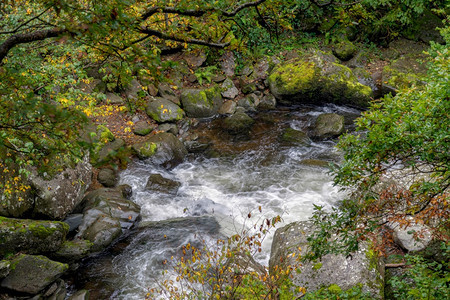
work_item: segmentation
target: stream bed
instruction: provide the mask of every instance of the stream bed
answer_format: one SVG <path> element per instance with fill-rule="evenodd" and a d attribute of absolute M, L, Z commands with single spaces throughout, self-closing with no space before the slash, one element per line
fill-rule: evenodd
<path fill-rule="evenodd" d="M 337 163 L 341 157 L 335 148 L 335 140 L 313 142 L 309 145 L 298 145 L 285 143 L 279 139 L 287 128 L 309 131 L 318 114 L 332 112 L 344 115 L 349 130 L 354 119 L 360 112 L 352 108 L 329 105 L 320 107 L 304 106 L 260 113 L 255 116 L 256 122 L 247 139 L 237 139 L 220 130 L 220 119 L 202 123 L 194 129 L 200 140 L 212 142 L 212 149 L 203 154 L 191 154 L 187 160 L 172 170 L 167 170 L 142 161 L 133 161 L 120 175 L 120 184 L 129 184 L 133 189 L 133 200 L 141 206 L 142 221 L 140 227 L 131 231 L 107 251 L 84 261 L 70 279 L 72 290 L 90 289 L 92 299 L 143 299 L 149 288 L 159 280 L 164 266 L 162 262 L 172 256 L 177 256 L 182 245 L 196 242 L 200 237 L 212 240 L 233 234 L 245 227 L 254 224 L 263 218 L 270 218 L 280 215 L 283 220 L 279 227 L 295 221 L 306 220 L 313 214 L 313 204 L 330 208 L 345 196 L 332 183 L 326 163 Z M 145 186 L 151 173 L 158 173 L 167 178 L 180 182 L 181 186 L 176 196 L 146 191 Z M 264 242 L 262 252 L 255 259 L 266 266 L 269 259 L 273 231 Z M 262 212 L 257 209 L 260 205 Z"/>

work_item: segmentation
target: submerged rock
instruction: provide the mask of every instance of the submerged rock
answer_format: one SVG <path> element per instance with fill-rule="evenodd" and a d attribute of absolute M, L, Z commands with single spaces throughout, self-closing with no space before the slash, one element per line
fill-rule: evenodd
<path fill-rule="evenodd" d="M 325 113 L 327 114 L 322 114 L 318 116 L 315 123 L 313 133 L 313 137 L 317 139 L 323 139 L 338 136 L 344 132 L 345 119 L 344 116 L 339 115 L 334 113 Z"/>
<path fill-rule="evenodd" d="M 139 143 L 133 145 L 132 148 L 137 155 L 141 159 L 150 159 L 154 163 L 168 168 L 172 168 L 176 166 L 183 161 L 187 154 L 187 150 L 181 141 L 179 141 L 177 137 L 170 133 L 162 132 L 164 133 L 159 133 L 149 138 L 147 141 Z"/>
<path fill-rule="evenodd" d="M 224 119 L 223 124 L 223 128 L 227 131 L 232 134 L 239 134 L 243 133 L 248 132 L 251 127 L 254 123 L 255 121 L 242 110 L 244 109 L 238 109 L 233 115 L 228 117 Z"/>
<path fill-rule="evenodd" d="M 379 259 L 376 254 L 367 243 L 360 244 L 360 249 L 356 252 L 348 256 L 343 255 L 327 254 L 318 262 L 305 262 L 300 265 L 295 258 L 308 251 L 308 244 L 307 237 L 315 228 L 310 222 L 295 222 L 276 230 L 273 240 L 269 265 L 271 275 L 273 275 L 276 266 L 286 266 L 291 265 L 298 268 L 298 272 L 292 272 L 293 276 L 292 281 L 294 285 L 306 288 L 307 292 L 314 291 L 334 284 L 339 286 L 343 290 L 347 290 L 358 284 L 362 284 L 362 290 L 371 294 L 372 299 L 383 299 L 384 277 L 384 265 L 382 259 Z M 295 256 L 291 255 L 295 252 Z"/>
<path fill-rule="evenodd" d="M 9 274 L 1 281 L 1 287 L 9 289 L 18 292 L 36 295 L 57 279 L 68 269 L 68 265 L 50 260 L 44 256 L 35 256 L 22 254 L 12 260 L 11 265 L 15 266 L 11 268 Z"/>
<path fill-rule="evenodd" d="M 67 234 L 69 231 L 69 227 L 66 223 L 57 221 L 43 221 L 24 219 L 17 219 L 0 217 L 0 255 L 4 255 L 9 253 L 24 252 L 32 254 L 53 252 L 58 250 L 64 242 Z"/>
<path fill-rule="evenodd" d="M 272 93 L 277 99 L 286 103 L 310 103 L 317 104 L 330 102 L 331 103 L 352 105 L 360 107 L 367 107 L 371 99 L 372 93 L 370 88 L 359 83 L 357 79 L 349 68 L 328 59 L 326 55 L 313 54 L 308 57 L 298 58 L 283 62 L 275 67 L 271 73 L 268 79 L 269 86 Z"/>
<path fill-rule="evenodd" d="M 145 189 L 148 190 L 163 193 L 176 195 L 181 183 L 178 182 L 170 179 L 166 178 L 159 174 L 151 174 L 147 182 Z"/>
<path fill-rule="evenodd" d="M 187 89 L 182 91 L 181 95 L 181 99 L 182 105 L 188 117 L 197 118 L 204 118 L 211 117 L 217 114 L 219 109 L 223 102 L 220 89 L 216 86 L 206 89 Z"/>
<path fill-rule="evenodd" d="M 290 144 L 301 145 L 309 145 L 311 141 L 306 133 L 302 131 L 296 130 L 292 128 L 287 128 L 284 132 L 281 138 L 282 141 Z"/>

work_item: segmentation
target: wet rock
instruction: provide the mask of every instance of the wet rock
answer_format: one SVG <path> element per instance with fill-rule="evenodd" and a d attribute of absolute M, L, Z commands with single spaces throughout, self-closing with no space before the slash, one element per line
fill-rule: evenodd
<path fill-rule="evenodd" d="M 67 294 L 67 291 L 64 280 L 58 279 L 56 282 L 51 285 L 43 295 L 44 298 L 50 300 L 64 300 Z"/>
<path fill-rule="evenodd" d="M 325 113 L 327 114 L 322 114 L 318 116 L 315 123 L 313 133 L 313 137 L 317 139 L 324 139 L 338 136 L 343 133 L 344 129 L 345 122 L 345 118 L 343 116 L 333 113 Z"/>
<path fill-rule="evenodd" d="M 221 94 L 224 98 L 233 99 L 239 94 L 239 90 L 236 87 L 231 79 L 227 78 L 222 84 L 222 88 L 223 90 Z"/>
<path fill-rule="evenodd" d="M 70 263 L 78 261 L 85 257 L 87 257 L 91 252 L 94 243 L 87 240 L 76 238 L 70 241 L 66 241 L 62 246 L 57 252 L 51 254 L 51 257 L 56 260 L 65 262 Z"/>
<path fill-rule="evenodd" d="M 148 190 L 161 193 L 176 195 L 181 184 L 179 182 L 166 178 L 159 174 L 151 174 L 147 182 L 145 189 Z"/>
<path fill-rule="evenodd" d="M 89 291 L 87 290 L 81 290 L 79 291 L 78 291 L 68 298 L 68 300 L 89 300 Z"/>
<path fill-rule="evenodd" d="M 220 65 L 223 72 L 226 76 L 230 77 L 234 76 L 235 72 L 236 65 L 235 60 L 234 54 L 232 52 L 228 51 L 229 52 L 225 52 L 221 59 Z"/>
<path fill-rule="evenodd" d="M 302 131 L 296 130 L 292 128 L 287 128 L 284 132 L 281 138 L 282 141 L 290 144 L 299 145 L 309 145 L 311 141 L 306 133 Z"/>
<path fill-rule="evenodd" d="M 219 109 L 223 103 L 223 101 L 220 90 L 217 86 L 206 89 L 187 89 L 182 91 L 181 96 L 181 100 L 184 110 L 188 117 L 197 118 L 204 118 L 211 117 L 217 114 Z"/>
<path fill-rule="evenodd" d="M 12 260 L 11 264 L 15 266 L 10 271 L 9 275 L 1 281 L 1 287 L 9 289 L 18 292 L 30 294 L 37 294 L 57 279 L 68 269 L 68 265 L 53 261 L 43 256 L 37 256 L 21 254 Z"/>
<path fill-rule="evenodd" d="M 124 198 L 130 200 L 133 192 L 132 191 L 132 187 L 130 185 L 126 184 L 122 184 L 117 187 L 117 189 L 121 191 Z"/>
<path fill-rule="evenodd" d="M 273 240 L 269 265 L 270 273 L 272 276 L 276 266 L 286 266 L 288 265 L 297 266 L 299 272 L 292 272 L 293 277 L 292 281 L 294 285 L 304 287 L 309 292 L 335 284 L 339 286 L 342 290 L 348 289 L 358 284 L 362 284 L 363 291 L 370 293 L 372 298 L 370 299 L 383 299 L 384 277 L 384 264 L 382 259 L 379 259 L 375 253 L 367 243 L 362 243 L 358 251 L 348 256 L 342 255 L 327 254 L 318 262 L 305 262 L 300 265 L 296 258 L 309 251 L 307 237 L 315 228 L 310 222 L 295 222 L 276 230 Z M 295 256 L 291 255 L 293 253 L 297 254 Z"/>
<path fill-rule="evenodd" d="M 266 94 L 268 95 L 264 95 L 260 101 L 260 102 L 257 108 L 260 110 L 268 110 L 275 109 L 276 107 L 276 98 L 271 94 Z"/>
<path fill-rule="evenodd" d="M 101 188 L 93 191 L 86 195 L 84 200 L 85 204 L 83 220 L 78 233 L 75 238 L 87 240 L 92 243 L 90 250 L 95 252 L 100 251 L 107 247 L 122 234 L 122 228 L 128 229 L 138 220 L 140 210 L 139 206 L 131 201 L 124 198 L 121 189 L 115 189 Z"/>
<path fill-rule="evenodd" d="M 254 123 L 255 121 L 245 113 L 243 109 L 238 109 L 233 115 L 228 117 L 224 119 L 223 126 L 223 128 L 231 134 L 239 134 L 243 133 L 248 132 L 251 127 Z"/>
<path fill-rule="evenodd" d="M 46 253 L 56 251 L 61 247 L 69 230 L 69 226 L 65 223 L 57 221 L 43 221 L 24 219 L 17 219 L 0 217 L 0 255 L 4 255 L 8 253 L 13 253 L 21 251 L 32 254 L 41 253 Z"/>
<path fill-rule="evenodd" d="M 147 139 L 147 141 L 139 143 L 133 145 L 132 148 L 140 159 L 150 159 L 154 163 L 168 168 L 172 168 L 176 166 L 183 161 L 187 153 L 187 151 L 182 143 L 173 134 L 169 133 L 159 133 Z"/>
<path fill-rule="evenodd" d="M 153 98 L 147 103 L 146 111 L 147 115 L 157 122 L 160 123 L 167 122 L 171 122 L 181 120 L 184 116 L 184 111 L 177 105 L 171 101 L 164 98 Z"/>
<path fill-rule="evenodd" d="M 147 122 L 143 120 L 139 121 L 137 121 L 134 125 L 134 127 L 133 132 L 137 135 L 143 136 L 147 135 L 153 131 L 156 127 L 157 126 L 152 125 Z"/>
<path fill-rule="evenodd" d="M 4 278 L 9 274 L 11 265 L 10 261 L 5 260 L 1 260 L 0 263 L 0 281 Z"/>
<path fill-rule="evenodd" d="M 357 47 L 351 42 L 347 40 L 345 40 L 340 42 L 333 47 L 333 54 L 338 58 L 343 61 L 347 61 L 351 59 L 355 54 L 357 50 Z"/>
<path fill-rule="evenodd" d="M 255 102 L 258 101 L 259 103 L 259 99 L 256 96 L 252 94 L 252 96 L 249 95 L 249 96 L 242 98 L 237 102 L 238 107 L 240 107 L 244 109 L 246 111 L 254 112 L 257 110 L 255 109 L 256 105 Z"/>
<path fill-rule="evenodd" d="M 232 101 L 233 100 L 227 100 L 229 101 L 225 101 L 218 111 L 219 114 L 229 114 L 229 115 L 234 113 L 236 109 L 237 105 L 236 102 Z"/>
<path fill-rule="evenodd" d="M 36 196 L 34 203 L 33 215 L 42 216 L 51 219 L 62 219 L 74 209 L 80 202 L 86 190 L 91 183 L 92 173 L 92 167 L 89 161 L 89 157 L 85 156 L 83 160 L 78 163 L 74 168 L 67 168 L 63 171 L 57 174 L 51 179 L 44 179 L 35 172 L 30 176 L 32 189 L 36 192 Z"/>
<path fill-rule="evenodd" d="M 110 104 L 123 104 L 124 102 L 124 101 L 119 95 L 112 93 L 106 93 L 106 102 Z"/>
<path fill-rule="evenodd" d="M 114 187 L 118 182 L 118 177 L 116 171 L 115 171 L 112 169 L 106 168 L 104 168 L 100 170 L 97 177 L 98 182 L 102 184 L 103 186 L 108 187 Z"/>
<path fill-rule="evenodd" d="M 158 126 L 158 130 L 164 132 L 173 133 L 171 134 L 177 135 L 179 132 L 177 125 L 172 123 L 165 123 Z"/>
<path fill-rule="evenodd" d="M 304 57 L 283 62 L 275 66 L 268 79 L 268 84 L 273 95 L 279 100 L 287 104 L 298 103 L 306 103 L 319 104 L 329 102 L 339 104 L 343 104 L 352 105 L 360 107 L 367 107 L 371 101 L 372 92 L 370 88 L 359 83 L 357 79 L 349 68 L 335 62 L 326 55 L 322 55 L 318 52 Z"/>
<path fill-rule="evenodd" d="M 200 153 L 206 151 L 210 146 L 210 144 L 206 143 L 202 143 L 198 141 L 185 141 L 184 144 L 186 148 L 189 153 Z"/>

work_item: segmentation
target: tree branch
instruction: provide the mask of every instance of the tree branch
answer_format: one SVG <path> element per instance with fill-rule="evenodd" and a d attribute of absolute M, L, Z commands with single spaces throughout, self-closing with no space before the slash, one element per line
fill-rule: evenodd
<path fill-rule="evenodd" d="M 47 29 L 28 33 L 16 34 L 11 36 L 5 41 L 0 45 L 0 64 L 11 49 L 16 46 L 20 44 L 29 43 L 53 37 L 56 37 L 68 31 L 62 28 L 53 28 L 51 29 Z"/>

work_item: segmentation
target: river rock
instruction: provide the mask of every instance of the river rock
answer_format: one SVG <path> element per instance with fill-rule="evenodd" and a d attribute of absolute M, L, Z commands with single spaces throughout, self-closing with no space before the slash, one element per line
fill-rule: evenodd
<path fill-rule="evenodd" d="M 103 163 L 107 162 L 108 160 L 113 159 L 117 152 L 124 148 L 126 144 L 124 140 L 119 138 L 118 138 L 113 141 L 106 143 L 100 150 L 96 156 L 95 161 L 95 162 L 100 164 Z"/>
<path fill-rule="evenodd" d="M 393 236 L 394 240 L 398 245 L 404 249 L 409 252 L 416 252 L 425 250 L 433 241 L 432 232 L 431 228 L 429 226 L 421 224 L 417 224 L 413 222 L 407 226 L 403 226 L 396 222 L 392 222 L 387 226 L 393 230 Z"/>
<path fill-rule="evenodd" d="M 359 83 L 357 79 L 349 68 L 333 61 L 326 55 L 320 55 L 320 53 L 315 53 L 305 57 L 288 60 L 277 65 L 272 71 L 268 79 L 268 84 L 273 95 L 279 100 L 287 104 L 296 103 L 307 103 L 318 104 L 330 102 L 332 103 L 352 105 L 360 107 L 367 107 L 371 101 L 372 92 L 370 88 Z"/>
<path fill-rule="evenodd" d="M 230 78 L 228 78 L 222 83 L 222 87 L 223 91 L 222 90 L 221 94 L 224 98 L 233 99 L 239 94 L 239 90 L 236 87 L 233 82 Z"/>
<path fill-rule="evenodd" d="M 56 175 L 51 179 L 47 180 L 36 174 L 36 171 L 30 176 L 32 188 L 36 191 L 36 196 L 34 204 L 33 215 L 42 216 L 52 219 L 62 219 L 74 209 L 81 201 L 85 191 L 91 183 L 92 173 L 92 167 L 89 162 L 89 157 L 85 156 L 83 160 L 78 163 L 74 168 L 68 168 Z"/>
<path fill-rule="evenodd" d="M 260 101 L 260 102 L 257 108 L 260 110 L 271 110 L 276 108 L 276 98 L 271 94 L 266 94 L 268 95 L 264 95 Z"/>
<path fill-rule="evenodd" d="M 119 95 L 112 93 L 106 93 L 106 102 L 109 104 L 123 104 L 124 102 L 124 101 Z"/>
<path fill-rule="evenodd" d="M 236 67 L 235 58 L 233 52 L 229 51 L 226 51 L 221 58 L 220 62 L 221 68 L 223 72 L 226 76 L 230 77 L 234 76 Z"/>
<path fill-rule="evenodd" d="M 172 168 L 176 166 L 183 161 L 185 156 L 187 155 L 187 151 L 183 143 L 179 141 L 177 137 L 170 133 L 159 133 L 149 138 L 147 141 L 139 143 L 133 145 L 132 148 L 140 159 L 150 159 L 154 163 L 163 166 L 167 168 Z"/>
<path fill-rule="evenodd" d="M 69 227 L 66 223 L 57 221 L 43 221 L 24 219 L 17 219 L 0 217 L 0 255 L 4 255 L 8 253 L 13 253 L 21 251 L 32 254 L 53 252 L 58 250 L 65 240 L 66 236 L 69 231 Z"/>
<path fill-rule="evenodd" d="M 67 262 L 69 263 L 78 261 L 87 256 L 91 253 L 92 248 L 95 244 L 91 242 L 83 239 L 76 238 L 70 241 L 66 241 L 57 252 L 51 254 L 50 257 L 59 261 Z"/>
<path fill-rule="evenodd" d="M 155 125 L 151 124 L 150 125 L 147 121 L 141 120 L 139 121 L 138 121 L 134 124 L 134 128 L 133 131 L 136 135 L 145 136 L 152 132 L 156 127 Z"/>
<path fill-rule="evenodd" d="M 255 121 L 249 116 L 245 113 L 243 109 L 238 109 L 233 115 L 228 117 L 224 119 L 223 124 L 223 128 L 231 134 L 239 134 L 248 132 L 251 127 L 254 123 Z"/>
<path fill-rule="evenodd" d="M 227 100 L 229 101 L 225 101 L 218 111 L 219 114 L 226 114 L 230 115 L 234 113 L 236 109 L 237 105 L 236 102 L 235 102 L 231 100 Z"/>
<path fill-rule="evenodd" d="M 295 222 L 276 230 L 273 240 L 269 265 L 269 268 L 272 276 L 276 266 L 285 266 L 290 265 L 297 266 L 299 272 L 292 272 L 293 277 L 292 281 L 294 285 L 306 288 L 307 292 L 315 291 L 324 286 L 326 287 L 336 283 L 342 290 L 349 289 L 358 284 L 362 284 L 363 291 L 371 294 L 372 299 L 383 299 L 384 275 L 384 267 L 383 260 L 378 258 L 377 256 L 367 243 L 360 244 L 360 249 L 356 252 L 348 256 L 343 255 L 327 254 L 318 262 L 305 262 L 300 265 L 295 258 L 308 251 L 308 244 L 307 237 L 315 228 L 310 222 Z M 290 254 L 295 253 L 295 256 Z"/>
<path fill-rule="evenodd" d="M 176 195 L 181 184 L 179 182 L 166 178 L 159 174 L 151 174 L 147 182 L 145 189 L 148 190 L 161 193 Z"/>
<path fill-rule="evenodd" d="M 44 299 L 53 300 L 63 300 L 66 298 L 67 292 L 66 286 L 65 282 L 61 279 L 58 279 L 51 285 L 43 295 Z"/>
<path fill-rule="evenodd" d="M 137 221 L 140 215 L 140 209 L 138 205 L 131 201 L 124 198 L 123 191 L 119 188 L 112 189 L 108 188 L 102 188 L 93 191 L 87 194 L 84 199 L 83 219 L 82 223 L 79 227 L 79 231 L 75 238 L 89 240 L 92 244 L 92 251 L 100 251 L 110 245 L 122 232 L 122 228 L 128 229 Z"/>
<path fill-rule="evenodd" d="M 158 131 L 167 132 L 171 133 L 175 135 L 177 135 L 179 132 L 177 125 L 172 123 L 163 123 L 165 124 L 160 124 L 158 127 Z"/>
<path fill-rule="evenodd" d="M 68 298 L 68 300 L 89 300 L 89 291 L 87 290 L 81 290 L 79 291 L 78 291 Z"/>
<path fill-rule="evenodd" d="M 9 289 L 18 292 L 30 294 L 37 294 L 57 279 L 68 269 L 68 265 L 53 261 L 43 256 L 37 256 L 21 254 L 12 260 L 11 264 L 15 266 L 10 271 L 8 275 L 1 283 L 1 287 Z"/>
<path fill-rule="evenodd" d="M 314 129 L 312 134 L 314 138 L 319 139 L 324 139 L 338 136 L 344 132 L 344 128 L 345 120 L 344 116 L 339 115 L 334 113 L 326 113 L 318 116 L 315 122 Z"/>
<path fill-rule="evenodd" d="M 147 115 L 159 123 L 167 122 L 171 122 L 181 120 L 184 116 L 184 111 L 177 105 L 171 101 L 163 98 L 153 98 L 147 103 L 146 111 Z"/>
<path fill-rule="evenodd" d="M 302 131 L 294 129 L 289 127 L 290 128 L 286 128 L 282 136 L 281 135 L 281 140 L 289 144 L 300 145 L 309 145 L 311 141 L 306 133 Z"/>
<path fill-rule="evenodd" d="M 197 118 L 204 118 L 211 117 L 217 114 L 219 109 L 223 103 L 220 88 L 215 86 L 210 88 L 204 89 L 186 89 L 181 92 L 181 100 L 183 108 L 186 113 L 188 117 Z"/>
<path fill-rule="evenodd" d="M 347 61 L 351 59 L 355 54 L 357 50 L 357 47 L 351 42 L 347 40 L 343 40 L 334 46 L 333 50 L 333 54 L 338 58 L 343 61 Z"/>
<path fill-rule="evenodd" d="M 175 104 L 178 105 L 180 105 L 180 100 L 173 89 L 166 83 L 163 83 L 159 85 L 158 90 L 159 95 L 163 98 L 170 101 Z"/>
<path fill-rule="evenodd" d="M 98 174 L 97 179 L 103 186 L 108 187 L 114 187 L 118 182 L 118 177 L 116 171 L 112 169 L 108 168 L 104 168 L 100 170 Z"/>
<path fill-rule="evenodd" d="M 256 107 L 259 103 L 260 99 L 254 92 L 246 97 L 242 98 L 237 102 L 238 106 L 244 108 L 246 112 L 247 111 L 254 112 L 256 111 Z"/>

